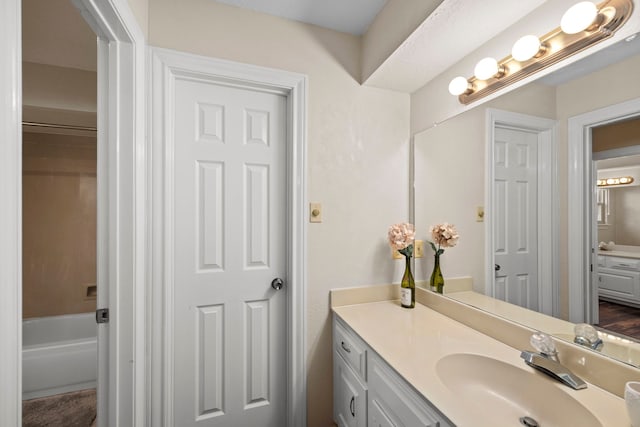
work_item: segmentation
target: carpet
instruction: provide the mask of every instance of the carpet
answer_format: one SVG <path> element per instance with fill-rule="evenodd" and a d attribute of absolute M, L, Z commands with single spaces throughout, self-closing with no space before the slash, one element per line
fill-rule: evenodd
<path fill-rule="evenodd" d="M 96 393 L 95 389 L 90 389 L 23 401 L 23 427 L 93 427 L 95 424 L 96 412 Z"/>

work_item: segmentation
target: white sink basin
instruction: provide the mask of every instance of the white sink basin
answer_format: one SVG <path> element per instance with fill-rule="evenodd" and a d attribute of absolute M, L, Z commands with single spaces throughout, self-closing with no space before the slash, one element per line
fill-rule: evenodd
<path fill-rule="evenodd" d="M 535 420 L 540 427 L 561 426 L 603 427 L 597 418 L 584 406 L 556 385 L 553 380 L 540 373 L 534 373 L 495 359 L 475 354 L 458 353 L 445 356 L 437 362 L 436 371 L 442 383 L 460 399 L 460 406 L 475 406 L 481 415 L 487 411 L 498 413 L 504 421 L 514 420 L 513 426 L 520 425 L 518 421 L 523 417 L 529 417 Z"/>

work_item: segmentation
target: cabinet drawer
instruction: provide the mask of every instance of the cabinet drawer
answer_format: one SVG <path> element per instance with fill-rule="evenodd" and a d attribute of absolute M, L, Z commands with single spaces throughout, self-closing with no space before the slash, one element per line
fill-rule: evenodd
<path fill-rule="evenodd" d="M 367 393 L 366 389 L 354 372 L 347 364 L 343 357 L 334 350 L 334 421 L 341 427 L 366 427 L 367 423 L 366 419 L 367 415 Z"/>
<path fill-rule="evenodd" d="M 640 297 L 640 273 L 632 271 L 624 271 L 606 268 L 608 269 L 600 269 L 598 273 L 598 282 L 599 292 L 602 296 L 606 296 L 633 301 L 637 301 Z"/>
<path fill-rule="evenodd" d="M 633 270 L 637 271 L 640 270 L 640 260 L 632 258 L 628 258 L 607 256 L 606 259 L 606 267 L 610 268 L 628 270 Z"/>
<path fill-rule="evenodd" d="M 363 341 L 356 335 L 345 328 L 337 318 L 334 322 L 334 336 L 333 338 L 335 351 L 344 358 L 348 365 L 350 365 L 363 381 L 366 381 L 367 348 Z"/>
<path fill-rule="evenodd" d="M 404 427 L 448 427 L 453 425 L 416 391 L 407 384 L 405 380 L 376 355 L 371 354 L 369 359 L 368 384 L 369 392 L 368 415 L 371 425 L 377 427 L 387 426 Z"/>

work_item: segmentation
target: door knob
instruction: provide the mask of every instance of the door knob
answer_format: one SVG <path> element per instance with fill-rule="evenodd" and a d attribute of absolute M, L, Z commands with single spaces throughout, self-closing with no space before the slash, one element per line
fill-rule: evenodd
<path fill-rule="evenodd" d="M 495 268 L 494 266 L 495 271 L 500 271 L 501 267 L 499 264 L 495 264 Z"/>
<path fill-rule="evenodd" d="M 283 288 L 284 282 L 281 278 L 274 278 L 271 283 L 271 287 L 276 290 L 279 290 Z"/>

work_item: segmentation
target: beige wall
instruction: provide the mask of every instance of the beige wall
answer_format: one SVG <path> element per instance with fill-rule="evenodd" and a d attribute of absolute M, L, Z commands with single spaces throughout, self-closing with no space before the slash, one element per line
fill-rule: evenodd
<path fill-rule="evenodd" d="M 96 283 L 96 150 L 95 137 L 86 137 L 32 133 L 23 133 L 23 313 L 24 318 L 88 312 L 95 311 L 95 297 L 87 298 L 87 287 Z"/>
<path fill-rule="evenodd" d="M 612 187 L 609 191 L 610 214 L 607 226 L 598 226 L 598 242 L 608 242 L 612 241 L 619 245 L 640 246 L 640 186 L 634 185 L 626 187 Z"/>
<path fill-rule="evenodd" d="M 95 113 L 97 102 L 97 76 L 96 72 L 82 70 L 28 62 L 23 62 L 23 104 L 27 106 L 42 107 L 52 109 L 82 111 Z"/>
<path fill-rule="evenodd" d="M 391 260 L 385 238 L 389 225 L 408 219 L 408 165 L 409 95 L 359 86 L 361 40 L 357 37 L 229 6 L 206 0 L 155 0 L 149 4 L 149 39 L 151 45 L 307 74 L 309 81 L 308 104 L 308 199 L 323 204 L 323 223 L 308 225 L 307 341 L 308 349 L 308 426 L 327 426 L 332 424 L 332 365 L 329 290 L 333 288 L 386 283 L 400 279 L 402 265 Z"/>
<path fill-rule="evenodd" d="M 148 38 L 148 22 L 149 4 L 149 0 L 128 0 L 129 5 L 145 37 Z"/>
<path fill-rule="evenodd" d="M 612 191 L 615 195 L 615 203 L 613 211 L 615 215 L 614 223 L 615 225 L 615 231 L 613 240 L 616 244 L 623 245 L 640 246 L 640 186 L 630 186 L 632 187 L 617 188 Z"/>

